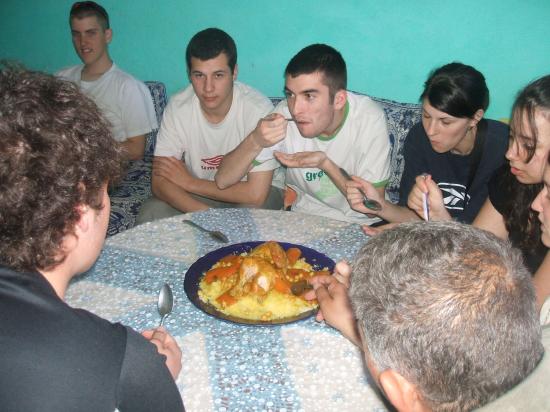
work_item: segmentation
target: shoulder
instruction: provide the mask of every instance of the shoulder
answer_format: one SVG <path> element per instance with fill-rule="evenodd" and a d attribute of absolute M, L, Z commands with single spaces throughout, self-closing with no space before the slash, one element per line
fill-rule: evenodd
<path fill-rule="evenodd" d="M 83 66 L 84 65 L 76 65 L 67 67 L 61 69 L 55 73 L 55 76 L 73 81 L 79 80 Z"/>
<path fill-rule="evenodd" d="M 147 86 L 141 81 L 136 78 L 130 74 L 122 70 L 117 66 L 113 62 L 113 66 L 107 74 L 109 75 L 111 81 L 115 81 L 117 83 L 121 86 L 127 88 L 131 88 L 143 90 L 148 90 Z"/>
<path fill-rule="evenodd" d="M 184 89 L 177 92 L 177 93 L 170 97 L 167 107 L 168 110 L 180 110 L 190 106 L 196 103 L 198 104 L 198 100 L 192 86 L 190 85 Z"/>
<path fill-rule="evenodd" d="M 506 146 L 508 145 L 509 131 L 509 126 L 503 122 L 497 121 L 490 119 L 486 119 L 487 123 L 487 134 L 491 139 L 487 139 L 494 143 L 500 145 L 505 144 Z"/>
<path fill-rule="evenodd" d="M 418 146 L 423 146 L 430 145 L 426 135 L 425 131 L 421 122 L 414 125 L 409 131 L 406 137 L 405 142 L 405 147 Z"/>
<path fill-rule="evenodd" d="M 347 99 L 349 103 L 350 107 L 350 112 L 355 114 L 359 116 L 367 116 L 371 118 L 378 118 L 380 117 L 385 118 L 384 112 L 381 106 L 376 102 L 366 95 L 358 94 L 353 92 L 347 91 Z"/>
<path fill-rule="evenodd" d="M 257 107 L 265 108 L 270 110 L 274 107 L 269 98 L 268 98 L 256 89 L 241 82 L 235 81 L 234 85 L 236 96 L 242 101 L 244 105 L 251 105 Z"/>

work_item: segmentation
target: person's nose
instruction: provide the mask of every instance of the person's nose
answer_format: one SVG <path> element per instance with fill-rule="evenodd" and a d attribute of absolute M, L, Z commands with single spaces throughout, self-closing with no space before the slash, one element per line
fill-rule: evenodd
<path fill-rule="evenodd" d="M 532 209 L 537 212 L 542 212 L 542 204 L 541 206 L 542 201 L 542 197 L 546 195 L 545 191 L 547 191 L 546 187 L 543 187 L 543 188 L 538 194 L 532 203 L 531 206 Z"/>
<path fill-rule="evenodd" d="M 434 136 L 436 135 L 438 131 L 437 123 L 435 120 L 431 119 L 425 122 L 425 128 L 426 134 L 430 137 Z"/>
<path fill-rule="evenodd" d="M 514 160 L 518 158 L 519 154 L 519 146 L 517 140 L 513 139 L 514 140 L 511 140 L 508 148 L 505 154 L 506 159 L 509 160 Z"/>
<path fill-rule="evenodd" d="M 306 109 L 306 104 L 305 100 L 298 97 L 297 97 L 293 99 L 293 100 L 289 105 L 289 109 L 293 117 L 298 117 L 298 118 L 305 113 Z"/>
<path fill-rule="evenodd" d="M 214 89 L 213 78 L 210 76 L 206 76 L 205 78 L 204 87 L 204 91 L 208 93 L 208 92 L 212 92 Z"/>

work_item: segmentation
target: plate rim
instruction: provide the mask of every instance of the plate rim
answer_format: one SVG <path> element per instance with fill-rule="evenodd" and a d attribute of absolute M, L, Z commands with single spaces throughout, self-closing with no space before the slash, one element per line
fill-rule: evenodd
<path fill-rule="evenodd" d="M 266 321 L 262 321 L 240 318 L 224 314 L 218 310 L 212 305 L 204 302 L 198 297 L 199 280 L 203 274 L 202 267 L 207 264 L 212 265 L 222 257 L 226 255 L 242 249 L 239 253 L 252 250 L 255 246 L 269 241 L 248 241 L 228 245 L 211 251 L 198 258 L 186 271 L 184 277 L 184 290 L 188 299 L 197 308 L 206 314 L 219 320 L 244 326 L 280 326 L 304 320 L 309 318 L 317 311 L 317 307 L 293 317 Z M 288 242 L 276 241 L 286 250 L 291 247 L 295 247 L 312 252 L 316 255 L 330 262 L 330 265 L 323 265 L 328 268 L 332 273 L 336 262 L 325 254 L 307 246 Z M 223 255 L 215 258 L 212 263 L 208 263 L 218 255 Z"/>

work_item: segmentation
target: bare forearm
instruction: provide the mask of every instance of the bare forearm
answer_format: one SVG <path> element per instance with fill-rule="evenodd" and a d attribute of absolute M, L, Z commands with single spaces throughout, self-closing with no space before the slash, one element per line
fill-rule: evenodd
<path fill-rule="evenodd" d="M 152 183 L 152 192 L 157 198 L 169 204 L 173 207 L 183 212 L 190 212 L 208 209 L 209 206 L 197 200 L 189 193 L 182 188 L 176 185 L 164 178 L 156 176 L 153 176 Z"/>
<path fill-rule="evenodd" d="M 219 189 L 225 189 L 241 180 L 248 172 L 252 168 L 252 163 L 263 148 L 255 143 L 252 133 L 251 133 L 232 151 L 225 155 L 215 176 L 215 183 Z"/>
<path fill-rule="evenodd" d="M 224 189 L 219 189 L 214 181 L 212 181 L 201 179 L 193 179 L 189 187 L 189 191 L 198 195 L 225 202 L 240 204 L 244 204 L 256 207 L 260 207 L 264 202 L 268 194 L 266 190 L 253 190 L 247 182 L 239 182 Z"/>
<path fill-rule="evenodd" d="M 123 142 L 121 144 L 129 160 L 138 160 L 143 158 L 145 150 L 145 135 L 141 135 L 130 138 Z"/>
<path fill-rule="evenodd" d="M 406 207 L 400 206 L 392 203 L 386 200 L 382 201 L 382 210 L 378 212 L 377 211 L 377 215 L 388 222 L 393 223 L 400 223 L 409 221 L 420 220 L 420 217 L 413 211 Z"/>

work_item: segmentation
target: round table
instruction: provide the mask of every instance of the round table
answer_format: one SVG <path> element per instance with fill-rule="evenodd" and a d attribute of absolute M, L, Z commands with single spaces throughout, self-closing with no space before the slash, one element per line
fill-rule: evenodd
<path fill-rule="evenodd" d="M 323 253 L 335 260 L 350 260 L 367 239 L 359 225 L 300 213 L 254 209 L 211 209 L 148 223 L 123 232 L 108 239 L 98 260 L 92 269 L 72 282 L 65 299 L 71 306 L 85 308 L 111 321 L 126 324 L 139 331 L 157 326 L 159 321 L 156 305 L 159 288 L 166 282 L 172 286 L 175 302 L 174 309 L 164 324 L 177 340 L 183 352 L 181 374 L 177 381 L 186 409 L 192 411 L 384 411 L 385 407 L 364 367 L 361 351 L 330 327 L 311 318 L 283 326 L 243 326 L 219 320 L 197 309 L 187 298 L 183 286 L 185 272 L 198 258 L 213 250 L 225 246 L 202 232 L 182 223 L 182 219 L 190 219 L 207 228 L 224 231 L 231 243 L 261 240 L 274 240 L 304 245 Z"/>

